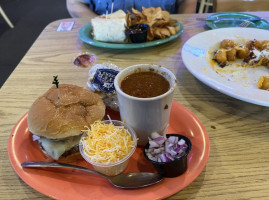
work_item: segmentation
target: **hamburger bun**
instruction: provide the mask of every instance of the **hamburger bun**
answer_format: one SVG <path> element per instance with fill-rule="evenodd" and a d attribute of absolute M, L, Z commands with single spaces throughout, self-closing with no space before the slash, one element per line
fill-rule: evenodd
<path fill-rule="evenodd" d="M 80 135 L 85 126 L 88 126 L 97 120 L 101 120 L 105 114 L 105 106 L 103 102 L 98 95 L 84 88 L 78 86 L 66 84 L 60 84 L 59 87 L 60 95 L 60 99 L 58 99 L 58 89 L 54 86 L 50 88 L 47 92 L 36 100 L 32 105 L 29 111 L 28 116 L 28 125 L 30 132 L 38 136 L 42 136 L 51 139 L 59 139 L 66 138 L 72 136 Z"/>
<path fill-rule="evenodd" d="M 32 105 L 28 113 L 28 126 L 30 132 L 38 137 L 37 141 L 43 152 L 48 156 L 59 162 L 72 162 L 80 158 L 82 158 L 79 152 L 78 145 L 82 131 L 87 126 L 89 126 L 97 120 L 102 120 L 105 114 L 105 106 L 101 98 L 96 94 L 89 90 L 78 86 L 67 84 L 60 84 L 58 89 L 54 85 L 43 95 L 38 98 Z"/>

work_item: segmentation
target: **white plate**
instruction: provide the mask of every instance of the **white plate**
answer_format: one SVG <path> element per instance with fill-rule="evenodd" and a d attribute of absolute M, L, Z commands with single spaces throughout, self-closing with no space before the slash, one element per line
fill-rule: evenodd
<path fill-rule="evenodd" d="M 233 72 L 225 73 L 223 72 L 217 73 L 216 70 L 222 70 L 219 66 L 210 63 L 210 51 L 212 51 L 212 47 L 224 39 L 243 40 L 253 39 L 260 40 L 269 40 L 269 31 L 255 28 L 250 29 L 248 28 L 221 28 L 200 33 L 189 39 L 184 45 L 182 51 L 182 56 L 183 62 L 189 71 L 198 79 L 210 87 L 232 97 L 251 103 L 269 107 L 269 91 L 259 89 L 256 85 L 259 77 L 264 75 L 269 76 L 269 69 L 265 67 L 247 68 L 247 70 L 241 70 L 243 68 L 231 66 L 222 68 L 229 70 L 233 69 Z"/>

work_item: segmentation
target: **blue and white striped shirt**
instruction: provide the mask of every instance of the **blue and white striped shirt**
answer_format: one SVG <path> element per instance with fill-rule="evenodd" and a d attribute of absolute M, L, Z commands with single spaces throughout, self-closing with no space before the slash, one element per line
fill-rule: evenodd
<path fill-rule="evenodd" d="M 114 0 L 113 12 L 114 12 L 120 9 L 124 10 L 125 12 L 130 11 L 131 11 L 131 7 L 140 11 L 142 10 L 142 6 L 147 8 L 150 7 L 161 7 L 162 9 L 167 11 L 171 13 L 176 13 L 176 1 L 178 0 Z M 112 0 L 83 0 L 87 3 L 88 3 L 92 11 L 99 15 L 105 14 L 106 12 L 107 2 L 108 4 L 108 11 L 109 15 L 111 11 Z"/>

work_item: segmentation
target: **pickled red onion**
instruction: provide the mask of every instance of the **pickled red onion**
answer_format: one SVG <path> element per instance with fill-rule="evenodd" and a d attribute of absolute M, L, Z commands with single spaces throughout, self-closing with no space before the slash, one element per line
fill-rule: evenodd
<path fill-rule="evenodd" d="M 149 138 L 149 148 L 145 150 L 148 157 L 150 159 L 157 162 L 167 162 L 172 161 L 184 155 L 186 150 L 188 146 L 185 141 L 184 139 L 180 139 L 176 136 L 174 136 L 166 137 L 166 135 L 162 136 L 155 132 L 156 133 L 152 133 L 151 138 Z"/>

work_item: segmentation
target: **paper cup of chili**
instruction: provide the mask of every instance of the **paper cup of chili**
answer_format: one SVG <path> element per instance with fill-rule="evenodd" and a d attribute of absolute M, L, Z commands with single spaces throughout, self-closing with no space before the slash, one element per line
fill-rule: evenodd
<path fill-rule="evenodd" d="M 137 144 L 144 147 L 148 143 L 148 138 L 151 134 L 153 132 L 163 133 L 168 125 L 170 114 L 173 95 L 176 84 L 176 78 L 172 72 L 166 68 L 158 65 L 144 64 L 137 65 L 134 65 L 124 69 L 115 76 L 114 84 L 117 94 L 121 120 L 134 129 L 139 139 Z"/>

